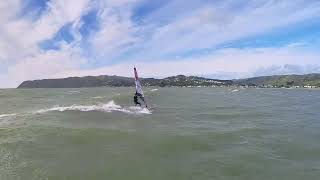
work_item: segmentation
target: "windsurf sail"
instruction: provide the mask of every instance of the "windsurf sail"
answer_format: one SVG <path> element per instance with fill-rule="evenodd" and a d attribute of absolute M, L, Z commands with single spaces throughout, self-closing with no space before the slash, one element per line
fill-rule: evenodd
<path fill-rule="evenodd" d="M 138 75 L 136 68 L 134 67 L 135 84 L 135 86 L 136 91 L 135 96 L 136 96 L 143 102 L 146 107 L 147 107 L 147 104 L 145 100 L 144 95 L 140 81 Z M 138 104 L 142 105 L 139 103 L 138 103 Z M 137 104 L 136 101 L 135 103 Z"/>

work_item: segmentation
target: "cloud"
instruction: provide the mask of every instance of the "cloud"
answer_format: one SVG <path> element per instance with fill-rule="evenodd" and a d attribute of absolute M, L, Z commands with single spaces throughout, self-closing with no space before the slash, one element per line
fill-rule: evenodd
<path fill-rule="evenodd" d="M 25 12 L 23 0 L 0 1 L 0 87 L 15 87 L 24 80 L 71 76 L 113 74 L 131 76 L 131 70 L 133 63 L 140 67 L 143 76 L 155 76 L 159 77 L 180 74 L 192 74 L 223 78 L 232 78 L 266 74 L 319 72 L 319 64 L 319 54 L 316 47 L 303 39 L 309 30 L 299 31 L 299 38 L 288 37 L 288 42 L 281 46 L 276 45 L 278 40 L 274 38 L 268 47 L 237 47 L 237 41 L 259 40 L 259 35 L 266 39 L 271 34 L 283 33 L 306 24 L 318 23 L 320 15 L 320 2 L 315 0 L 306 1 L 302 0 L 287 1 L 283 0 L 275 1 L 271 0 L 209 1 L 205 0 L 193 1 L 174 0 L 157 2 L 142 0 L 48 0 L 43 8 L 32 8 Z M 82 28 L 88 29 L 89 33 L 83 33 Z M 91 13 L 92 18 L 83 18 Z"/>
<path fill-rule="evenodd" d="M 57 77 L 75 76 L 96 75 L 105 75 L 103 74 L 115 75 L 132 76 L 132 68 L 135 64 L 140 70 L 141 75 L 145 77 L 163 77 L 180 74 L 193 75 L 200 75 L 210 77 L 226 79 L 250 77 L 252 76 L 261 75 L 297 73 L 320 72 L 319 53 L 312 53 L 303 51 L 290 47 L 283 47 L 281 48 L 233 49 L 224 49 L 208 55 L 180 60 L 169 60 L 167 59 L 154 62 L 143 61 L 139 63 L 133 61 L 90 70 L 83 70 L 67 71 L 61 74 L 57 74 Z"/>
<path fill-rule="evenodd" d="M 87 11 L 88 0 L 71 0 L 67 1 L 59 0 L 53 0 L 48 2 L 47 8 L 35 22 L 34 20 L 26 17 L 18 18 L 19 10 L 22 9 L 20 1 L 15 1 L 14 5 L 12 5 L 11 1 L 2 2 L 2 6 L 5 12 L 8 12 L 4 19 L 1 19 L 0 36 L 0 61 L 16 61 L 23 58 L 39 53 L 40 51 L 37 45 L 42 41 L 53 38 L 53 37 L 59 30 L 63 26 L 68 23 L 76 21 Z M 13 6 L 14 11 L 9 14 L 10 10 L 4 9 Z M 17 48 L 20 51 L 17 54 Z"/>
<path fill-rule="evenodd" d="M 55 77 L 55 75 L 61 73 L 75 69 L 79 69 L 82 64 L 86 63 L 86 59 L 81 56 L 81 50 L 68 45 L 64 45 L 61 50 L 57 51 L 55 50 L 51 50 L 39 53 L 34 56 L 30 56 L 9 67 L 6 75 L 1 79 L 6 79 L 1 82 L 12 87 L 16 86 L 26 79 L 31 80 L 38 79 L 40 76 L 42 79 Z"/>
<path fill-rule="evenodd" d="M 315 19 L 320 17 L 320 3 L 316 1 L 310 1 L 310 3 L 304 3 L 306 1 L 296 0 L 294 1 L 249 1 L 245 7 L 237 9 L 233 9 L 234 1 L 225 1 L 225 3 L 213 5 L 205 4 L 199 7 L 196 7 L 191 11 L 182 15 L 178 16 L 168 23 L 163 25 L 157 26 L 151 30 L 155 32 L 144 42 L 142 53 L 137 56 L 146 55 L 154 57 L 172 53 L 177 53 L 199 49 L 211 48 L 221 44 L 244 38 L 261 34 L 267 32 L 293 25 L 302 21 Z M 175 6 L 183 6 L 183 1 Z M 160 9 L 159 12 L 166 14 Z"/>
<path fill-rule="evenodd" d="M 98 20 L 100 27 L 89 39 L 89 42 L 92 47 L 94 53 L 101 57 L 106 57 L 110 58 L 110 56 L 119 54 L 127 47 L 139 40 L 136 36 L 138 29 L 135 25 L 131 20 L 133 4 L 137 2 L 136 0 L 121 0 L 119 1 L 102 1 L 98 4 L 99 8 L 98 15 Z"/>
<path fill-rule="evenodd" d="M 24 80 L 50 76 L 51 73 L 56 73 L 63 69 L 67 69 L 73 56 L 76 49 L 78 52 L 77 57 L 81 54 L 79 49 L 71 45 L 67 48 L 63 48 L 58 51 L 45 51 L 39 48 L 39 43 L 45 40 L 51 39 L 62 27 L 68 23 L 74 23 L 75 25 L 73 29 L 77 29 L 77 23 L 81 17 L 88 11 L 88 0 L 69 0 L 71 1 L 53 0 L 48 2 L 46 10 L 42 13 L 40 17 L 34 21 L 34 18 L 20 17 L 18 15 L 22 9 L 21 1 L 15 0 L 13 1 L 2 1 L 0 4 L 1 13 L 0 40 L 0 66 L 4 63 L 7 67 L 5 73 L 0 72 L 2 86 L 7 87 L 13 87 Z M 73 64 L 81 64 L 81 60 L 79 60 Z M 61 42 L 61 46 L 63 46 L 63 42 Z M 9 10 L 6 8 L 12 8 Z"/>
<path fill-rule="evenodd" d="M 319 73 L 320 71 L 320 65 L 318 64 L 297 65 L 295 65 L 297 64 L 286 64 L 282 65 L 274 65 L 267 67 L 261 67 L 254 72 L 253 75 L 263 76 L 264 75 L 275 75 L 294 74 L 298 74 L 315 73 Z"/>

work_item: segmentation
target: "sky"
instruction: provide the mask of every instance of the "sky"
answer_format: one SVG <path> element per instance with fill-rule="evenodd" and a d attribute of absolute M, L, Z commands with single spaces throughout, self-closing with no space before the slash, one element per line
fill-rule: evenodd
<path fill-rule="evenodd" d="M 181 74 L 202 76 L 211 78 L 230 79 L 279 74 L 293 74 L 320 73 L 320 0 L 314 0 L 12 0 L 8 1 L 2 0 L 0 4 L 0 88 L 14 88 L 26 80 L 93 75 L 110 75 L 133 76 L 132 67 L 136 65 L 142 77 L 163 77 Z"/>

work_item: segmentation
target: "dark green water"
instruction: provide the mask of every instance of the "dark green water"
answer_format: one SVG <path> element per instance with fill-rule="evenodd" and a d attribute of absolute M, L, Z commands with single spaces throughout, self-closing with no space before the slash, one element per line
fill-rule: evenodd
<path fill-rule="evenodd" d="M 162 88 L 152 91 L 148 89 L 145 94 L 153 108 L 151 112 L 132 107 L 132 88 L 93 88 L 91 89 L 46 89 L 24 90 L 0 90 L 0 180 L 90 180 L 100 179 L 125 180 L 210 180 L 215 179 L 248 180 L 252 179 L 263 180 L 277 179 L 286 180 L 314 180 L 320 178 L 320 90 L 292 89 L 242 89 L 236 92 L 222 88 Z"/>

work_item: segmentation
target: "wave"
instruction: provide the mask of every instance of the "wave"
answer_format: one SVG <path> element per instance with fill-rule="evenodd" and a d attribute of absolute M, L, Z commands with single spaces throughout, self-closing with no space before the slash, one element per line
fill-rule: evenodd
<path fill-rule="evenodd" d="M 35 112 L 36 113 L 43 113 L 55 111 L 61 112 L 68 111 L 80 111 L 85 112 L 92 111 L 111 112 L 115 112 L 113 111 L 120 112 L 131 114 L 153 114 L 146 108 L 142 108 L 133 106 L 127 107 L 126 108 L 116 104 L 115 103 L 114 101 L 109 101 L 109 102 L 105 104 L 95 105 L 81 105 L 61 106 L 56 106 L 51 108 L 45 109 L 41 109 Z"/>
<path fill-rule="evenodd" d="M 152 91 L 150 92 L 158 91 L 158 89 L 153 89 L 149 91 Z"/>
<path fill-rule="evenodd" d="M 81 92 L 79 91 L 68 91 L 67 94 L 79 94 Z"/>
<path fill-rule="evenodd" d="M 237 92 L 241 90 L 238 89 L 233 89 L 235 90 L 231 90 L 231 92 Z"/>
<path fill-rule="evenodd" d="M 97 96 L 93 97 L 90 98 L 94 99 L 102 99 L 106 97 L 107 96 Z"/>
<path fill-rule="evenodd" d="M 18 114 L 0 114 L 0 118 L 3 118 L 17 115 Z"/>
<path fill-rule="evenodd" d="M 107 96 L 94 96 L 89 98 L 96 99 L 103 99 L 109 97 Z M 113 95 L 115 96 L 120 96 L 121 94 L 120 93 L 116 93 L 116 94 Z"/>

